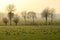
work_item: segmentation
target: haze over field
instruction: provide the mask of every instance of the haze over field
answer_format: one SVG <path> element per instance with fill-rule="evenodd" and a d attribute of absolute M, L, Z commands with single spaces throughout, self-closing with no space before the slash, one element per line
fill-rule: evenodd
<path fill-rule="evenodd" d="M 41 13 L 42 12 L 44 8 L 49 7 L 49 8 L 53 8 L 57 11 L 55 12 L 59 14 L 60 12 L 60 0 L 0 0 L 0 12 L 5 12 L 6 10 L 7 5 L 12 4 L 14 4 L 16 7 L 16 12 L 20 13 L 20 12 L 25 10 L 28 11 L 26 10 L 30 11 L 34 11 L 38 13 Z"/>

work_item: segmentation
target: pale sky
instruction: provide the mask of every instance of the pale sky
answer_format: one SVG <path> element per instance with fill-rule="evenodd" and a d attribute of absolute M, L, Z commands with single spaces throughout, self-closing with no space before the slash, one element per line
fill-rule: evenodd
<path fill-rule="evenodd" d="M 38 13 L 40 13 L 44 10 L 43 9 L 47 8 L 45 7 L 54 8 L 56 11 L 56 13 L 60 13 L 60 0 L 0 0 L 0 12 L 5 12 L 6 8 L 8 4 L 14 4 L 16 6 L 16 10 L 17 12 L 26 11 L 24 10 L 28 11 L 26 10 L 30 11 L 34 11 Z"/>

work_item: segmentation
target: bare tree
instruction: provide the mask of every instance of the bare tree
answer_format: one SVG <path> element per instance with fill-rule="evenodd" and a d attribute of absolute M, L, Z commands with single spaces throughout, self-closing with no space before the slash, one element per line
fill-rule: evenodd
<path fill-rule="evenodd" d="M 31 18 L 32 18 L 33 22 L 34 25 L 34 20 L 36 17 L 36 13 L 32 11 L 31 11 L 29 12 L 28 13 L 28 17 Z"/>
<path fill-rule="evenodd" d="M 42 17 L 46 19 L 46 26 L 47 24 L 47 20 L 50 14 L 50 12 L 49 8 L 45 8 L 41 14 Z"/>
<path fill-rule="evenodd" d="M 23 19 L 24 17 L 25 23 L 26 24 L 27 13 L 28 12 L 24 11 L 22 12 L 21 12 Z"/>
<path fill-rule="evenodd" d="M 17 25 L 19 21 L 19 17 L 16 15 L 14 18 L 13 23 L 14 21 L 15 25 Z"/>
<path fill-rule="evenodd" d="M 53 19 L 55 11 L 55 9 L 53 7 L 50 11 L 51 15 L 50 13 L 51 17 L 51 25 L 53 23 Z"/>
<path fill-rule="evenodd" d="M 3 22 L 4 22 L 6 26 L 8 22 L 8 19 L 7 18 L 3 18 Z"/>
<path fill-rule="evenodd" d="M 14 15 L 13 11 L 16 10 L 14 8 L 16 7 L 12 4 L 9 4 L 7 8 L 8 10 L 8 17 L 10 21 L 10 26 L 11 24 L 11 22 Z"/>

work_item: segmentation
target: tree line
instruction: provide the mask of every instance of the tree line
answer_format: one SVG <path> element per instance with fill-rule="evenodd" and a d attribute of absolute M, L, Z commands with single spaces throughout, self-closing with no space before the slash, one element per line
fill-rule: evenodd
<path fill-rule="evenodd" d="M 12 19 L 16 26 L 19 22 L 19 20 L 20 20 L 18 15 L 14 14 L 15 10 L 15 6 L 11 4 L 10 5 L 9 4 L 7 8 L 8 12 L 8 15 L 7 13 L 8 17 L 9 18 L 4 17 L 6 18 L 3 18 L 3 22 L 4 22 L 6 26 L 8 23 L 9 22 L 11 26 L 12 21 Z M 46 22 L 45 24 L 47 25 L 49 23 L 47 22 L 49 17 L 51 18 L 51 23 L 50 24 L 54 23 L 53 22 L 53 21 L 55 10 L 54 8 L 50 9 L 48 8 L 46 8 L 42 11 L 41 16 L 43 18 L 45 18 Z M 23 18 L 24 18 L 25 22 L 26 25 L 27 18 L 30 19 L 32 19 L 32 23 L 34 26 L 35 22 L 34 24 L 36 18 L 37 18 L 36 12 L 31 11 L 27 12 L 25 11 L 21 13 Z"/>

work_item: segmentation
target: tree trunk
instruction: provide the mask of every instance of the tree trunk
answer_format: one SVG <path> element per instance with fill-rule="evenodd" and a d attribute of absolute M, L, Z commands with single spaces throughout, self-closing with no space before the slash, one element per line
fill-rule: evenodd
<path fill-rule="evenodd" d="M 7 26 L 7 23 L 4 24 Z"/>
<path fill-rule="evenodd" d="M 26 24 L 26 17 L 25 19 L 25 26 Z"/>
<path fill-rule="evenodd" d="M 52 17 L 51 19 L 51 25 L 53 22 Z"/>
<path fill-rule="evenodd" d="M 46 18 L 46 26 L 47 24 L 47 16 Z"/>
<path fill-rule="evenodd" d="M 53 16 L 51 16 L 51 25 L 53 22 Z"/>
<path fill-rule="evenodd" d="M 34 17 L 33 19 L 33 26 L 34 24 Z"/>
<path fill-rule="evenodd" d="M 11 25 L 11 18 L 10 20 L 10 27 Z"/>
<path fill-rule="evenodd" d="M 16 25 L 17 27 L 17 22 Z"/>

